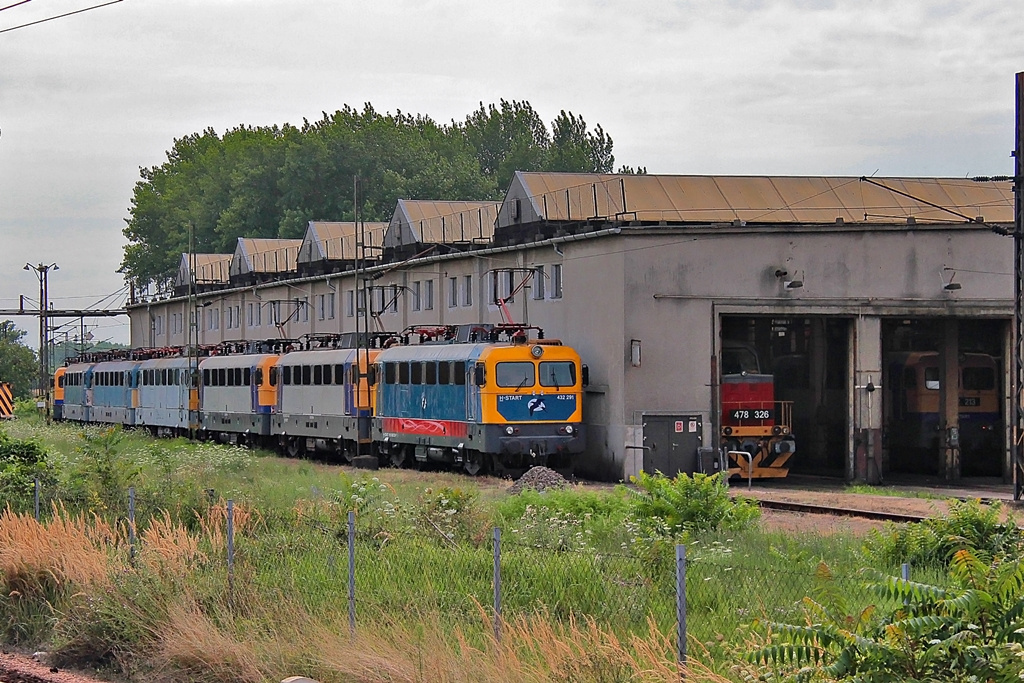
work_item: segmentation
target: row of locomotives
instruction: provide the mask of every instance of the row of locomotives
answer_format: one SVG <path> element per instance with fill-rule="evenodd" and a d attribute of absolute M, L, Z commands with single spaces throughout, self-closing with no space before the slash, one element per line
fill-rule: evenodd
<path fill-rule="evenodd" d="M 796 440 L 793 433 L 793 401 L 776 401 L 774 375 L 764 371 L 755 348 L 751 345 L 735 341 L 725 340 L 722 345 L 720 390 L 721 412 L 721 446 L 726 455 L 729 475 L 747 478 L 782 478 L 788 476 L 791 459 L 796 451 Z"/>
<path fill-rule="evenodd" d="M 890 466 L 894 471 L 933 474 L 939 471 L 937 454 L 943 446 L 940 396 L 942 387 L 940 354 L 934 350 L 891 353 L 887 356 L 886 415 L 887 421 L 886 440 L 890 455 Z M 958 441 L 960 452 L 961 472 L 963 476 L 997 476 L 1000 472 L 1000 461 L 1002 450 L 1002 417 L 1001 358 L 986 353 L 967 352 L 958 354 Z"/>
<path fill-rule="evenodd" d="M 373 414 L 372 371 L 373 359 L 381 352 L 372 338 L 366 348 L 353 348 L 322 346 L 285 354 L 278 359 L 276 368 L 271 368 L 271 377 L 277 384 L 277 401 L 271 427 L 281 451 L 292 457 L 311 454 L 351 463 L 357 455 L 373 455 L 369 420 Z"/>
<path fill-rule="evenodd" d="M 385 348 L 376 357 L 376 396 L 373 438 L 383 460 L 396 467 L 440 465 L 465 469 L 469 473 L 515 474 L 534 466 L 547 466 L 567 474 L 572 472 L 574 458 L 586 448 L 582 417 L 582 395 L 588 374 L 577 353 L 557 340 L 544 339 L 540 328 L 515 325 L 489 325 L 422 332 L 423 344 Z"/>

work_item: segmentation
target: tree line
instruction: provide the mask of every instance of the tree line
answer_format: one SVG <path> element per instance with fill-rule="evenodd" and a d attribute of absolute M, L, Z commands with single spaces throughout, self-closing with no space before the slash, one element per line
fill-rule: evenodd
<path fill-rule="evenodd" d="M 562 110 L 549 127 L 527 101 L 504 101 L 479 107 L 462 121 L 442 125 L 423 115 L 379 113 L 368 103 L 361 111 L 348 106 L 315 122 L 304 120 L 302 126 L 239 126 L 219 135 L 211 128 L 175 140 L 164 164 L 141 169 L 141 178 L 135 185 L 124 234 L 128 238 L 121 269 L 136 286 L 164 285 L 175 276 L 181 253 L 188 251 L 190 227 L 197 253 L 232 253 L 238 237 L 301 238 L 309 220 L 354 220 L 353 177 L 361 178 L 359 217 L 368 221 L 388 220 L 399 198 L 449 200 L 500 200 L 515 171 L 612 172 L 614 161 L 612 139 L 599 124 L 590 128 L 582 116 Z"/>

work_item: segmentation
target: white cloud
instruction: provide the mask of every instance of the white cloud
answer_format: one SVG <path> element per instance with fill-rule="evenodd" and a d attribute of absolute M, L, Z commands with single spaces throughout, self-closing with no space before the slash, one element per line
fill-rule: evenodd
<path fill-rule="evenodd" d="M 616 162 L 676 173 L 761 173 L 954 175 L 1009 172 L 1013 111 L 1013 72 L 1022 68 L 1024 16 L 1014 4 L 987 0 L 970 2 L 712 1 L 536 0 L 510 3 L 379 0 L 375 2 L 236 0 L 127 0 L 114 6 L 0 35 L 0 273 L 0 303 L 33 291 L 33 279 L 17 277 L 24 262 L 59 261 L 62 269 L 50 288 L 56 294 L 118 289 L 123 223 L 139 167 L 160 163 L 173 138 L 204 129 L 313 120 L 346 104 L 428 114 L 440 121 L 462 118 L 482 102 L 526 98 L 549 121 L 564 107 L 600 124 L 614 137 Z M 69 1 L 27 4 L 0 14 L 0 28 L 88 5 Z"/>

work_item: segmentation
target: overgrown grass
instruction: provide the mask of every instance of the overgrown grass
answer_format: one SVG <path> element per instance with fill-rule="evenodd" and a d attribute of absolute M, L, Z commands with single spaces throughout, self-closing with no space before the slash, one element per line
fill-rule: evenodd
<path fill-rule="evenodd" d="M 871 604 L 856 571 L 866 566 L 894 573 L 890 561 L 865 558 L 861 540 L 848 535 L 788 535 L 763 531 L 746 512 L 738 529 L 710 531 L 672 516 L 652 525 L 638 502 L 669 516 L 677 509 L 621 488 L 598 491 L 572 489 L 509 496 L 500 480 L 386 470 L 370 474 L 308 461 L 279 459 L 263 452 L 67 425 L 46 426 L 26 419 L 7 426 L 12 437 L 37 440 L 50 454 L 57 480 L 51 495 L 67 499 L 68 508 L 48 507 L 42 523 L 10 512 L 0 518 L 0 622 L 7 641 L 48 645 L 69 660 L 111 663 L 139 680 L 264 681 L 300 672 L 323 681 L 548 681 L 678 681 L 675 659 L 675 542 L 686 542 L 688 619 L 691 649 L 697 657 L 689 680 L 723 681 L 747 644 L 748 626 L 757 619 L 785 620 L 799 614 L 800 601 L 813 588 L 824 562 L 853 605 Z M 356 634 L 348 634 L 347 511 L 356 511 Z M 501 527 L 502 642 L 494 640 L 492 528 Z M 125 518 L 127 485 L 139 494 L 138 541 L 132 558 Z M 235 500 L 235 563 L 230 584 L 226 565 L 225 499 Z M 712 482 L 685 482 L 670 489 L 670 497 Z"/>

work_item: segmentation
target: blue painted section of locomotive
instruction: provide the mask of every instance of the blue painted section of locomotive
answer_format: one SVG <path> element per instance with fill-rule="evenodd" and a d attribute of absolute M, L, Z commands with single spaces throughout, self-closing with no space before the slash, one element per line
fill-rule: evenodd
<path fill-rule="evenodd" d="M 497 410 L 504 419 L 511 422 L 550 421 L 564 421 L 569 419 L 576 410 L 577 403 L 576 396 L 572 394 L 531 395 L 527 394 L 498 394 L 497 399 Z"/>
<path fill-rule="evenodd" d="M 460 379 L 462 383 L 432 384 L 390 383 L 383 381 L 385 377 L 378 377 L 376 416 L 380 418 L 393 417 L 458 421 L 478 421 L 481 413 L 479 395 L 472 383 L 472 369 L 483 352 L 489 347 L 485 344 L 458 344 L 452 345 L 396 347 L 382 351 L 375 361 L 382 369 L 388 363 L 447 362 L 465 362 L 465 373 Z"/>

